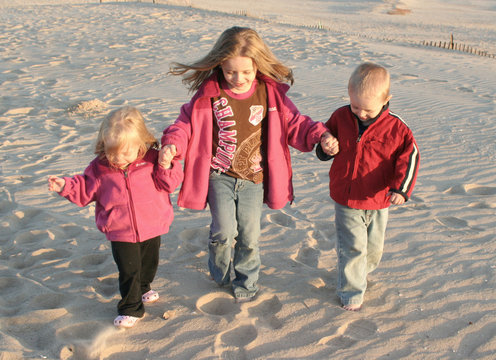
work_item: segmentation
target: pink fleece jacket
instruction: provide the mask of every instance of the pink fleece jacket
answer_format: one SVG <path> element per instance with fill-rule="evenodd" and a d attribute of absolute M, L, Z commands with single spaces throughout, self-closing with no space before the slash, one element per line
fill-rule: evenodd
<path fill-rule="evenodd" d="M 173 161 L 171 169 L 164 169 L 157 164 L 158 150 L 150 149 L 143 158 L 135 161 L 125 170 L 111 168 L 107 160 L 95 158 L 85 170 L 83 175 L 77 175 L 73 177 L 65 177 L 66 183 L 64 188 L 59 194 L 82 208 L 92 202 L 96 202 L 95 213 L 96 227 L 105 234 L 108 240 L 124 242 L 142 242 L 154 237 L 167 233 L 173 218 L 173 210 L 169 196 L 181 182 L 183 178 L 181 164 L 177 161 Z"/>
<path fill-rule="evenodd" d="M 257 80 L 266 83 L 268 108 L 267 130 L 263 145 L 265 157 L 264 162 L 264 201 L 271 209 L 279 209 L 283 207 L 294 199 L 292 180 L 292 172 L 289 145 L 303 152 L 310 152 L 326 130 L 324 123 L 312 121 L 309 117 L 300 114 L 296 107 L 286 95 L 289 88 L 287 84 L 279 83 L 265 76 L 258 74 Z M 206 208 L 212 149 L 212 137 L 213 119 L 211 98 L 219 95 L 220 91 L 217 79 L 218 73 L 214 72 L 202 85 L 190 102 L 182 106 L 180 114 L 175 123 L 165 129 L 161 140 L 163 145 L 172 144 L 176 146 L 179 158 L 184 159 L 184 180 L 178 198 L 178 206 L 199 210 Z"/>

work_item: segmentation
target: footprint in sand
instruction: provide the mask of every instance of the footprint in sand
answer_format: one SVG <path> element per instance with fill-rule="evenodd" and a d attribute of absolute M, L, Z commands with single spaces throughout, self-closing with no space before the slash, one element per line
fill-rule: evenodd
<path fill-rule="evenodd" d="M 295 219 L 288 215 L 281 212 L 276 213 L 268 215 L 267 217 L 269 222 L 285 227 L 293 229 L 297 228 L 296 227 Z"/>
<path fill-rule="evenodd" d="M 90 340 L 94 337 L 95 333 L 95 329 L 99 329 L 102 325 L 95 321 L 89 321 L 66 326 L 61 328 L 56 331 L 56 337 L 61 340 L 65 342 L 79 341 L 84 340 Z"/>
<path fill-rule="evenodd" d="M 214 346 L 216 354 L 222 358 L 244 358 L 244 353 L 247 347 L 254 342 L 259 336 L 258 326 L 263 325 L 272 329 L 278 329 L 282 327 L 282 322 L 277 318 L 276 314 L 282 309 L 282 305 L 277 296 L 273 296 L 268 299 L 266 294 L 262 294 L 253 302 L 245 303 L 241 305 L 242 309 L 241 313 L 236 317 L 239 321 L 234 327 L 218 334 Z"/>
<path fill-rule="evenodd" d="M 72 325 L 59 329 L 55 332 L 56 339 L 60 342 L 67 343 L 60 351 L 60 359 L 64 360 L 79 359 L 95 359 L 102 358 L 102 354 L 109 355 L 113 353 L 118 353 L 122 346 L 112 348 L 107 345 L 108 339 L 113 339 L 119 330 L 107 326 L 95 321 L 89 321 L 82 323 Z"/>
<path fill-rule="evenodd" d="M 49 293 L 40 293 L 32 297 L 29 302 L 29 307 L 34 310 L 53 309 L 62 308 L 70 300 L 70 296 L 62 293 L 51 292 Z"/>
<path fill-rule="evenodd" d="M 470 226 L 468 222 L 462 219 L 460 219 L 456 217 L 452 217 L 448 216 L 449 217 L 437 217 L 436 216 L 435 221 L 444 226 L 448 228 L 455 229 L 464 229 L 472 231 L 484 231 L 484 228 L 474 227 Z"/>
<path fill-rule="evenodd" d="M 313 268 L 317 268 L 319 263 L 320 251 L 314 248 L 310 247 L 306 247 L 304 246 L 299 249 L 296 254 L 290 255 L 290 258 L 295 261 L 303 264 Z"/>
<path fill-rule="evenodd" d="M 50 234 L 48 230 L 33 230 L 29 231 L 22 232 L 15 237 L 13 243 L 16 245 L 23 247 L 28 247 L 33 244 L 39 247 L 40 242 L 44 240 L 50 239 Z"/>
<path fill-rule="evenodd" d="M 235 303 L 233 298 L 230 294 L 223 292 L 217 292 L 213 293 L 210 293 L 199 298 L 196 304 L 197 309 L 206 315 L 217 316 L 235 315 L 240 312 L 239 306 Z"/>
<path fill-rule="evenodd" d="M 191 253 L 196 254 L 200 252 L 205 252 L 207 248 L 208 244 L 209 234 L 209 230 L 206 226 L 201 228 L 186 229 L 180 232 L 178 236 L 181 241 L 178 247 L 179 252 Z"/>
<path fill-rule="evenodd" d="M 483 186 L 476 184 L 461 184 L 463 185 L 458 185 L 451 187 L 443 192 L 447 194 L 462 195 L 480 195 L 484 196 L 491 195 L 496 195 L 496 187 Z"/>
<path fill-rule="evenodd" d="M 281 320 L 277 317 L 277 313 L 282 309 L 282 304 L 277 296 L 274 296 L 266 300 L 264 300 L 260 303 L 248 309 L 249 316 L 257 319 L 263 323 L 267 323 L 269 327 L 273 329 L 277 329 L 281 328 L 283 324 Z"/>
<path fill-rule="evenodd" d="M 449 228 L 461 229 L 462 228 L 468 228 L 469 226 L 468 222 L 464 220 L 454 217 L 436 217 L 435 220 L 440 224 L 445 226 Z"/>
<path fill-rule="evenodd" d="M 64 238 L 70 239 L 71 238 L 75 238 L 79 237 L 79 235 L 86 231 L 80 226 L 69 224 L 63 224 L 58 227 L 62 230 L 62 232 L 61 236 Z"/>
<path fill-rule="evenodd" d="M 330 250 L 335 247 L 336 237 L 336 231 L 334 221 L 334 219 L 324 222 L 315 222 L 314 227 L 316 230 L 310 232 L 308 236 L 318 244 L 319 249 L 326 250 Z"/>
<path fill-rule="evenodd" d="M 278 329 L 282 327 L 282 322 L 277 318 L 276 314 L 282 309 L 282 305 L 277 296 L 271 296 L 263 293 L 258 296 L 254 301 L 241 304 L 236 304 L 230 294 L 222 292 L 218 292 L 205 295 L 198 300 L 196 305 L 199 311 L 206 315 L 227 318 L 229 322 L 236 324 L 231 328 L 217 335 L 214 346 L 216 354 L 223 358 L 242 358 L 246 347 L 258 338 L 258 331 L 256 323 L 260 321 L 260 324 L 273 329 Z"/>
<path fill-rule="evenodd" d="M 361 320 L 356 320 L 350 323 L 346 323 L 337 329 L 335 334 L 322 337 L 317 343 L 321 345 L 325 345 L 339 349 L 343 349 L 353 345 L 359 341 L 371 338 L 376 335 L 378 328 L 376 324 L 372 321 L 359 319 Z"/>
<path fill-rule="evenodd" d="M 474 89 L 468 86 L 459 86 L 461 87 L 457 87 L 456 89 L 462 92 L 469 93 L 474 93 L 475 91 Z"/>
<path fill-rule="evenodd" d="M 14 202 L 7 200 L 1 200 L 0 203 L 0 215 L 6 214 L 11 212 L 12 210 L 16 208 L 16 204 Z"/>
<path fill-rule="evenodd" d="M 111 255 L 107 254 L 92 254 L 90 255 L 86 255 L 71 261 L 70 268 L 76 268 L 89 269 L 95 266 L 103 264 L 109 257 Z"/>
<path fill-rule="evenodd" d="M 249 344 L 257 338 L 258 332 L 256 328 L 252 325 L 248 324 L 249 325 L 242 325 L 240 326 L 225 332 L 220 335 L 221 341 L 226 344 L 230 346 L 243 347 Z"/>
<path fill-rule="evenodd" d="M 243 359 L 247 358 L 246 353 L 246 347 L 248 346 L 256 340 L 258 336 L 257 328 L 252 323 L 246 323 L 221 333 L 216 338 L 214 348 L 217 356 L 222 359 Z"/>
<path fill-rule="evenodd" d="M 93 287 L 96 293 L 107 299 L 111 299 L 118 294 L 118 274 L 117 272 L 107 276 L 95 278 L 93 283 Z"/>
<path fill-rule="evenodd" d="M 411 74 L 406 73 L 399 75 L 396 80 L 400 81 L 403 80 L 414 80 L 419 78 L 419 76 L 415 74 Z"/>
<path fill-rule="evenodd" d="M 0 293 L 3 295 L 0 298 L 0 312 L 5 315 L 14 315 L 21 309 L 26 306 L 26 302 L 31 302 L 33 297 L 36 294 L 45 293 L 49 290 L 43 283 L 24 277 L 20 274 L 16 274 L 16 275 L 0 277 Z M 34 308 L 43 309 L 49 309 L 57 307 L 52 307 L 47 304 L 47 307 L 35 306 Z M 34 307 L 28 307 L 30 311 Z"/>
<path fill-rule="evenodd" d="M 2 320 L 2 330 L 18 338 L 22 336 L 23 344 L 27 347 L 33 349 L 44 350 L 52 348 L 54 345 L 54 341 L 53 334 L 54 330 L 52 324 L 58 319 L 67 315 L 67 310 L 62 308 L 57 309 L 39 310 L 31 311 L 18 316 L 11 317 Z"/>
<path fill-rule="evenodd" d="M 469 203 L 468 207 L 479 209 L 495 209 L 496 207 L 496 203 L 479 202 Z"/>
<path fill-rule="evenodd" d="M 53 264 L 55 262 L 60 261 L 64 261 L 72 255 L 71 251 L 63 249 L 52 249 L 42 248 L 44 249 L 39 249 L 32 252 L 31 255 L 37 262 L 38 264 L 43 265 Z"/>

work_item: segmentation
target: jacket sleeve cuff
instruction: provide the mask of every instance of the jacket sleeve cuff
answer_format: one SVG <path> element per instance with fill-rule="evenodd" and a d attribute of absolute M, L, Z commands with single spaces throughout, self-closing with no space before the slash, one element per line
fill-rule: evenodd
<path fill-rule="evenodd" d="M 391 192 L 397 193 L 403 196 L 405 200 L 405 202 L 409 200 L 409 198 L 408 194 L 405 193 L 395 189 L 390 189 Z"/>
<path fill-rule="evenodd" d="M 332 159 L 335 157 L 329 155 L 324 152 L 320 143 L 318 143 L 316 149 L 316 154 L 319 159 L 319 160 L 323 161 L 327 161 Z"/>

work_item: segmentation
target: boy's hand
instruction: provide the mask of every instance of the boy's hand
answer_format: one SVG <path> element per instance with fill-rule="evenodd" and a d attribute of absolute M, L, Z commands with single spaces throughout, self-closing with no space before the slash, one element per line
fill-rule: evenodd
<path fill-rule="evenodd" d="M 175 145 L 171 144 L 162 147 L 159 153 L 159 157 L 158 162 L 160 166 L 166 169 L 168 169 L 171 167 L 171 163 L 173 159 L 176 154 L 176 149 Z"/>
<path fill-rule="evenodd" d="M 405 203 L 405 199 L 401 194 L 394 192 L 389 192 L 388 195 L 390 195 L 390 202 L 394 205 L 400 205 L 404 203 Z"/>
<path fill-rule="evenodd" d="M 329 132 L 325 132 L 321 137 L 321 145 L 322 149 L 327 155 L 331 156 L 335 156 L 339 151 L 339 141 Z"/>
<path fill-rule="evenodd" d="M 64 189 L 66 181 L 62 178 L 57 177 L 53 176 L 50 176 L 48 179 L 48 187 L 49 191 L 61 192 Z"/>

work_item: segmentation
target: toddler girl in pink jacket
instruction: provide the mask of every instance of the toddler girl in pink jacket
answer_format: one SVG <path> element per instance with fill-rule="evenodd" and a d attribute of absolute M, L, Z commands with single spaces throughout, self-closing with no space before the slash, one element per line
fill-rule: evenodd
<path fill-rule="evenodd" d="M 98 136 L 95 152 L 97 156 L 85 170 L 84 174 L 71 177 L 49 177 L 49 190 L 58 192 L 62 196 L 79 206 L 85 206 L 92 202 L 96 202 L 95 213 L 96 226 L 111 242 L 113 256 L 119 271 L 119 288 L 122 298 L 118 305 L 118 315 L 113 322 L 116 327 L 132 327 L 144 314 L 144 304 L 157 301 L 160 295 L 149 287 L 155 276 L 158 264 L 161 235 L 167 233 L 173 218 L 173 210 L 169 196 L 182 181 L 183 173 L 180 164 L 172 160 L 175 154 L 168 149 L 157 150 L 157 141 L 147 129 L 141 114 L 135 107 L 123 107 L 110 114 L 102 123 Z"/>

